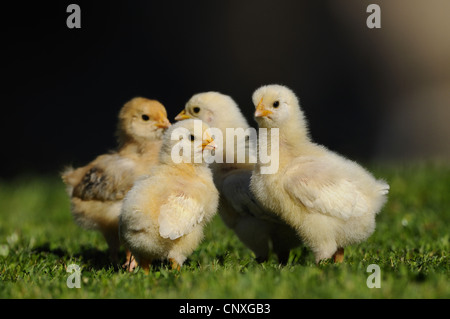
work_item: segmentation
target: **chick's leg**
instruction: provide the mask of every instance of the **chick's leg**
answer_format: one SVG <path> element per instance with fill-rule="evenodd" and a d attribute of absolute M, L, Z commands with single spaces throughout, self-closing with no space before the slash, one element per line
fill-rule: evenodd
<path fill-rule="evenodd" d="M 313 251 L 315 256 L 315 260 L 316 264 L 318 264 L 323 260 L 325 260 L 334 257 L 334 254 L 337 253 L 337 248 L 335 243 L 329 242 L 327 243 L 323 243 L 319 246 L 313 247 L 311 247 Z"/>
<path fill-rule="evenodd" d="M 338 249 L 338 245 L 336 242 L 335 236 L 336 231 L 334 227 L 330 222 L 329 217 L 321 214 L 307 214 L 300 226 L 298 230 L 300 236 L 306 244 L 310 247 L 314 254 L 316 264 L 319 264 L 323 260 L 332 258 Z"/>
<path fill-rule="evenodd" d="M 144 270 L 145 274 L 147 274 L 148 276 L 150 268 L 151 260 L 143 259 L 142 258 L 139 262 L 139 266 Z"/>
<path fill-rule="evenodd" d="M 344 259 L 344 248 L 338 248 L 336 252 L 334 253 L 333 258 L 335 263 L 342 263 Z"/>
<path fill-rule="evenodd" d="M 137 263 L 134 257 L 128 249 L 126 249 L 126 261 L 122 266 L 122 268 L 124 268 L 131 272 L 137 267 Z"/>
<path fill-rule="evenodd" d="M 169 258 L 169 260 L 171 263 L 172 269 L 175 270 L 175 269 L 179 271 L 181 268 L 180 264 L 174 259 L 173 258 Z"/>
<path fill-rule="evenodd" d="M 201 227 L 195 227 L 193 231 L 188 234 L 181 237 L 175 240 L 172 247 L 168 253 L 167 258 L 171 263 L 173 269 L 180 269 L 183 264 L 188 256 L 195 250 L 203 237 L 203 231 Z"/>

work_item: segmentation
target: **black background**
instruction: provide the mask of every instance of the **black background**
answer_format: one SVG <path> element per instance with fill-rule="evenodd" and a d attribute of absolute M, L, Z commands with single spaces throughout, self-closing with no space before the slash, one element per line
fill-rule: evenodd
<path fill-rule="evenodd" d="M 376 155 L 374 144 L 378 133 L 382 128 L 381 119 L 386 110 L 383 100 L 392 87 L 381 67 L 384 61 L 379 58 L 378 44 L 389 29 L 368 29 L 366 25 L 368 1 L 341 1 L 342 6 L 351 5 L 356 14 L 355 18 L 345 23 L 335 15 L 336 2 L 328 1 L 232 1 L 57 1 L 17 2 L 2 7 L 1 25 L 3 94 L 1 109 L 2 166 L 0 176 L 7 179 L 24 173 L 57 173 L 65 164 L 83 165 L 98 155 L 115 147 L 114 135 L 117 113 L 126 101 L 136 96 L 158 99 L 166 106 L 171 121 L 194 93 L 213 90 L 232 95 L 252 126 L 257 126 L 252 117 L 254 109 L 250 99 L 253 91 L 261 85 L 275 83 L 287 85 L 297 93 L 310 124 L 311 135 L 315 141 L 356 160 L 371 161 Z M 81 6 L 81 29 L 70 29 L 66 27 L 67 7 L 72 2 Z M 352 30 L 356 30 L 363 35 L 356 38 Z"/>

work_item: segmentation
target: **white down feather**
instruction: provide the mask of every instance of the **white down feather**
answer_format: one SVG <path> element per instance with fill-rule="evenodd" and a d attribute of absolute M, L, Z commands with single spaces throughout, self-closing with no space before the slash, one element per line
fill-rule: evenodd
<path fill-rule="evenodd" d="M 198 224 L 202 222 L 205 213 L 203 207 L 194 199 L 184 196 L 179 196 L 171 195 L 168 199 L 167 203 L 161 206 L 158 220 L 159 224 L 159 232 L 161 237 L 174 240 L 193 231 L 193 230 Z"/>

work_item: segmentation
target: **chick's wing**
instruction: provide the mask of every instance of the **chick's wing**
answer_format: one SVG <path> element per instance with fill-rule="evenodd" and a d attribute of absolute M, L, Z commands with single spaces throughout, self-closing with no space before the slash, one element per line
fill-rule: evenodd
<path fill-rule="evenodd" d="M 182 194 L 176 196 L 174 195 L 169 196 L 167 202 L 161 206 L 158 219 L 160 236 L 164 238 L 169 238 L 172 240 L 176 239 L 191 232 L 197 224 L 198 225 L 203 219 L 204 215 L 203 207 L 199 201 L 191 197 L 188 197 Z"/>
<path fill-rule="evenodd" d="M 369 206 L 366 197 L 358 188 L 355 182 L 343 176 L 341 172 L 343 168 L 338 164 L 316 158 L 310 158 L 306 157 L 298 160 L 288 168 L 284 175 L 284 181 L 283 185 L 286 192 L 295 200 L 304 206 L 309 211 L 328 215 L 346 220 L 351 217 L 359 216 L 367 212 Z"/>

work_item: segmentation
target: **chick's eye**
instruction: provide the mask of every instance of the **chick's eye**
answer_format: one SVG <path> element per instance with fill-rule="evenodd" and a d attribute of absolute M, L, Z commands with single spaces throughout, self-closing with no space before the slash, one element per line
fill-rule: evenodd
<path fill-rule="evenodd" d="M 194 141 L 195 139 L 194 135 L 190 135 L 189 137 L 191 141 Z"/>
<path fill-rule="evenodd" d="M 194 107 L 193 110 L 194 113 L 199 113 L 200 109 L 199 107 Z"/>
<path fill-rule="evenodd" d="M 279 106 L 279 101 L 275 101 L 273 104 L 273 107 L 276 108 Z"/>
<path fill-rule="evenodd" d="M 150 119 L 148 115 L 144 114 L 140 117 L 145 121 L 148 121 Z"/>

